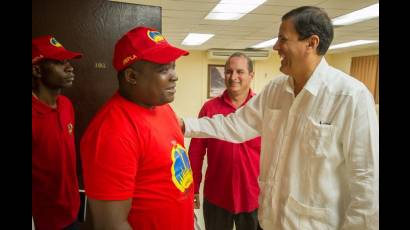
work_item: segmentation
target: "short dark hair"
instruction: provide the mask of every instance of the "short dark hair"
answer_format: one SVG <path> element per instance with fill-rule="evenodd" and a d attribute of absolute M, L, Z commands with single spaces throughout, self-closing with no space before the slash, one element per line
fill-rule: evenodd
<path fill-rule="evenodd" d="M 249 73 L 253 72 L 253 61 L 245 54 L 241 52 L 236 52 L 231 55 L 230 55 L 225 64 L 225 70 L 226 70 L 231 58 L 236 57 L 242 57 L 246 59 L 247 60 L 248 68 Z"/>
<path fill-rule="evenodd" d="M 287 13 L 282 17 L 282 21 L 286 20 L 291 19 L 294 25 L 295 29 L 299 35 L 299 40 L 305 39 L 313 35 L 318 35 L 320 40 L 317 49 L 317 53 L 320 55 L 324 55 L 327 51 L 333 39 L 334 34 L 333 27 L 331 20 L 325 11 L 320 8 L 312 6 L 303 6 L 292 10 Z"/>

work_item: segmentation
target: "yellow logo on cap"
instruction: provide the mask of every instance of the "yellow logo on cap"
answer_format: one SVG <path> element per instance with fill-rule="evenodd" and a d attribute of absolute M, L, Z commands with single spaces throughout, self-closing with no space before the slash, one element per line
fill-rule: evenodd
<path fill-rule="evenodd" d="M 62 46 L 53 36 L 50 40 L 50 44 L 51 44 L 56 47 L 62 47 Z"/>
<path fill-rule="evenodd" d="M 153 31 L 147 30 L 147 34 L 149 38 L 153 41 L 157 43 L 163 40 L 165 40 L 165 38 L 157 31 Z"/>
<path fill-rule="evenodd" d="M 134 54 L 130 56 L 129 56 L 124 59 L 123 60 L 123 65 L 125 65 L 131 61 L 136 59 L 137 57 L 138 56 Z"/>

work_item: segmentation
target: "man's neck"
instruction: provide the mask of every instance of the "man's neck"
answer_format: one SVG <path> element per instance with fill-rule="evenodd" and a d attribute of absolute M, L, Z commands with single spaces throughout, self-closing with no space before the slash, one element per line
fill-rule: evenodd
<path fill-rule="evenodd" d="M 41 101 L 46 104 L 53 108 L 55 108 L 57 107 L 57 103 L 56 103 L 58 95 L 60 95 L 61 91 L 61 89 L 53 90 L 43 87 L 45 86 L 41 86 L 36 89 L 32 89 L 32 92 L 33 96 L 34 96 Z"/>
<path fill-rule="evenodd" d="M 305 67 L 300 73 L 294 74 L 292 76 L 294 80 L 294 90 L 295 98 L 303 88 L 307 82 L 310 78 L 313 73 L 320 62 L 322 57 L 321 56 L 317 56 L 319 57 L 315 58 L 311 61 L 305 64 Z"/>
<path fill-rule="evenodd" d="M 248 96 L 249 92 L 250 89 L 247 90 L 239 93 L 233 93 L 229 91 L 228 90 L 228 94 L 235 108 L 237 108 L 241 106 L 246 100 Z"/>
<path fill-rule="evenodd" d="M 148 109 L 152 109 L 156 107 L 153 105 L 149 105 L 142 102 L 136 99 L 136 97 L 130 92 L 132 91 L 123 87 L 119 87 L 118 91 L 121 96 L 125 99 L 131 102 L 140 106 Z"/>

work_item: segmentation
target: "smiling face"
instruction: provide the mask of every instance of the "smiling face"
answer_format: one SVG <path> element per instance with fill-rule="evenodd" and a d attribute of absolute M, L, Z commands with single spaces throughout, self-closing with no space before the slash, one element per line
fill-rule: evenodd
<path fill-rule="evenodd" d="M 246 58 L 242 56 L 236 56 L 231 58 L 230 58 L 228 62 L 225 67 L 225 84 L 228 91 L 232 94 L 248 94 L 251 85 L 251 81 L 253 77 L 254 73 L 249 71 L 248 66 L 248 62 Z"/>
<path fill-rule="evenodd" d="M 292 19 L 288 19 L 281 22 L 279 31 L 278 40 L 272 49 L 277 51 L 280 57 L 281 61 L 280 71 L 285 74 L 292 76 L 297 74 L 304 69 L 305 64 L 307 57 L 308 39 L 299 40 L 299 35 L 295 29 Z"/>
<path fill-rule="evenodd" d="M 53 90 L 58 89 L 66 88 L 72 86 L 74 79 L 74 72 L 73 74 L 74 69 L 68 61 L 64 61 L 52 60 L 48 59 L 42 61 L 37 65 L 35 65 L 36 71 L 39 77 L 40 83 L 48 88 Z"/>
<path fill-rule="evenodd" d="M 130 82 L 134 86 L 132 90 L 136 100 L 140 104 L 144 106 L 149 107 L 166 104 L 171 102 L 174 100 L 174 96 L 176 92 L 176 82 L 178 79 L 176 75 L 175 68 L 175 62 L 171 62 L 167 64 L 158 64 L 146 61 L 138 61 L 131 66 L 133 66 L 130 70 L 134 71 L 135 77 L 135 82 Z"/>

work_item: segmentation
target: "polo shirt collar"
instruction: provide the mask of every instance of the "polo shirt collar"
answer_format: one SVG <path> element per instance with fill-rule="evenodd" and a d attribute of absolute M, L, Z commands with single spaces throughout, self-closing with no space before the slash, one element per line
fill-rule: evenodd
<path fill-rule="evenodd" d="M 60 105 L 60 96 L 57 97 L 56 101 L 57 107 L 55 108 L 53 108 L 43 102 L 37 98 L 33 95 L 32 96 L 32 105 L 34 110 L 41 114 L 45 114 L 50 113 L 54 111 L 58 111 L 61 106 Z"/>
<path fill-rule="evenodd" d="M 219 96 L 221 100 L 230 106 L 234 108 L 235 108 L 235 107 L 232 102 L 231 98 L 229 96 L 227 89 L 225 89 L 222 95 Z M 252 90 L 253 89 L 249 89 L 249 90 L 246 100 L 237 108 L 241 107 L 249 101 L 255 94 Z"/>

